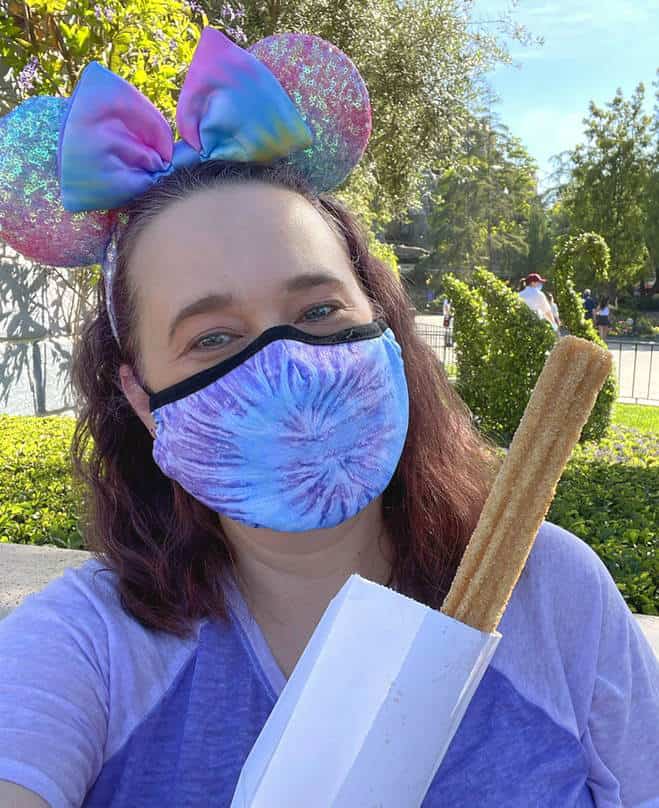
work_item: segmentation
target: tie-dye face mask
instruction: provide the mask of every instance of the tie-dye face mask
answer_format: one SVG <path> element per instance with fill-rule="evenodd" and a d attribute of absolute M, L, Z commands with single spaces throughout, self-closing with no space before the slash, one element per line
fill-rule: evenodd
<path fill-rule="evenodd" d="M 409 411 L 408 392 L 400 346 L 386 323 L 380 320 L 325 336 L 313 336 L 287 324 L 269 329 L 238 354 L 150 397 L 150 406 L 158 426 L 153 455 L 161 471 L 214 511 L 248 525 L 283 531 L 304 531 L 335 526 L 355 516 L 384 491 L 391 480 L 400 459 L 407 434 Z"/>

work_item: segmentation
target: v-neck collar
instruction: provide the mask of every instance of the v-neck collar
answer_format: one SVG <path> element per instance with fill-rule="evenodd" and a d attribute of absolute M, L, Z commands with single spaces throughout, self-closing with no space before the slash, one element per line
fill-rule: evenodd
<path fill-rule="evenodd" d="M 252 614 L 246 602 L 235 581 L 231 575 L 226 575 L 224 582 L 224 589 L 228 608 L 241 634 L 247 645 L 246 649 L 269 689 L 275 701 L 278 699 L 287 681 L 285 676 L 274 657 L 270 648 L 256 620 Z"/>

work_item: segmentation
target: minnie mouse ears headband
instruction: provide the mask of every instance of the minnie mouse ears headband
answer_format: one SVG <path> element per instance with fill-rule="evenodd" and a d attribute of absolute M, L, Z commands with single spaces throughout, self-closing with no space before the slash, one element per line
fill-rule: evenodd
<path fill-rule="evenodd" d="M 159 111 L 129 83 L 93 61 L 84 69 L 71 99 L 44 96 L 28 99 L 0 120 L 0 237 L 27 258 L 58 267 L 84 266 L 102 262 L 108 292 L 113 274 L 112 237 L 119 209 L 176 169 L 213 159 L 267 163 L 283 158 L 295 166 L 317 192 L 337 188 L 361 159 L 371 132 L 371 111 L 366 85 L 348 57 L 330 43 L 313 36 L 298 34 L 272 35 L 244 51 L 216 29 L 206 28 L 202 33 L 179 97 L 176 116 L 181 139 L 174 144 L 171 129 Z"/>

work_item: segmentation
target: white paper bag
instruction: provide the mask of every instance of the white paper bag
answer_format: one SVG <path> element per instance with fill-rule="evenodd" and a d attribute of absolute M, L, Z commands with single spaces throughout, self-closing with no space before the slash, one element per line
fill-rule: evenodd
<path fill-rule="evenodd" d="M 466 709 L 496 649 L 501 635 L 480 632 L 391 590 L 353 575 L 330 603 L 243 766 L 231 808 L 415 808 L 421 804 Z"/>

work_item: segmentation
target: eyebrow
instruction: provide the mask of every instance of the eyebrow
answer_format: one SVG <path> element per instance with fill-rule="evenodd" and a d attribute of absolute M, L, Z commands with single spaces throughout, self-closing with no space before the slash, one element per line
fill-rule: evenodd
<path fill-rule="evenodd" d="M 170 326 L 168 338 L 170 343 L 175 332 L 181 322 L 191 317 L 211 312 L 215 312 L 228 307 L 234 302 L 233 296 L 229 293 L 224 294 L 210 293 L 183 307 L 174 318 Z M 298 275 L 285 282 L 283 286 L 284 290 L 291 293 L 303 291 L 323 285 L 331 285 L 344 288 L 342 281 L 335 276 L 325 272 L 310 272 Z"/>

